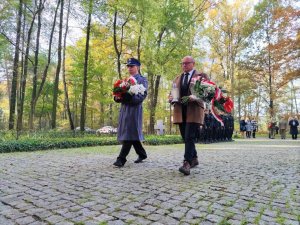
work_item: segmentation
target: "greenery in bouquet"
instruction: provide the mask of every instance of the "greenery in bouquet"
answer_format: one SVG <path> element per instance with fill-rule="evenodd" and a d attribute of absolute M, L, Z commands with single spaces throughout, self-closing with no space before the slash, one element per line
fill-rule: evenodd
<path fill-rule="evenodd" d="M 207 80 L 203 80 L 193 79 L 191 83 L 191 92 L 195 99 L 200 99 L 205 102 L 210 103 L 213 98 L 214 98 L 216 89 L 216 84 L 212 82 Z M 187 104 L 189 101 L 189 96 L 185 96 L 181 98 L 181 103 L 183 104 Z"/>
<path fill-rule="evenodd" d="M 196 81 L 192 89 L 192 94 L 199 98 L 208 103 L 210 103 L 212 99 L 213 99 L 215 95 L 216 85 L 212 82 L 208 81 L 204 81 L 196 80 Z"/>

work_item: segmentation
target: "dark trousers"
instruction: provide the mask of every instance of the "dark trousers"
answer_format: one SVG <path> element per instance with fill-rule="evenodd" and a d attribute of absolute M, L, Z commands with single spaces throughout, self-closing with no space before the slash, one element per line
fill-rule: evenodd
<path fill-rule="evenodd" d="M 255 136 L 256 132 L 256 131 L 253 130 L 252 135 L 253 138 L 257 137 Z"/>
<path fill-rule="evenodd" d="M 142 145 L 140 141 L 123 141 L 122 147 L 118 158 L 119 159 L 123 162 L 125 163 L 127 161 L 126 158 L 129 153 L 132 146 L 132 144 L 138 156 L 143 159 L 147 158 L 147 155 L 145 150 Z"/>
<path fill-rule="evenodd" d="M 247 138 L 251 138 L 251 131 L 246 131 L 246 136 Z"/>
<path fill-rule="evenodd" d="M 292 134 L 292 139 L 297 139 L 297 134 Z"/>
<path fill-rule="evenodd" d="M 195 146 L 195 141 L 199 125 L 200 124 L 194 123 L 188 123 L 184 122 L 179 124 L 179 127 L 181 135 L 185 143 L 185 150 L 184 159 L 190 163 L 191 163 L 192 159 L 196 157 L 197 157 L 197 152 Z"/>

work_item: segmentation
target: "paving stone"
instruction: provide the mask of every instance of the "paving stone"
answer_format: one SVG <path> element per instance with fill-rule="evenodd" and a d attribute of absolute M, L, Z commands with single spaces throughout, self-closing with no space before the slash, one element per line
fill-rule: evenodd
<path fill-rule="evenodd" d="M 185 214 L 184 212 L 180 211 L 176 211 L 169 214 L 169 216 L 170 216 L 176 219 L 176 220 L 180 220 Z"/>
<path fill-rule="evenodd" d="M 44 222 L 40 221 L 36 221 L 29 224 L 30 225 L 49 225 L 49 223 Z M 71 223 L 72 225 L 74 224 L 72 223 Z M 69 223 L 69 225 L 70 225 L 70 224 Z"/>
<path fill-rule="evenodd" d="M 7 225 L 13 225 L 16 224 L 6 218 L 4 216 L 0 215 L 0 224 Z"/>
<path fill-rule="evenodd" d="M 114 218 L 114 217 L 104 214 L 102 214 L 97 217 L 92 218 L 100 222 L 109 221 L 113 220 Z"/>
<path fill-rule="evenodd" d="M 147 220 L 155 221 L 159 221 L 164 217 L 162 215 L 158 214 L 151 214 L 145 218 L 149 219 Z"/>
<path fill-rule="evenodd" d="M 205 219 L 211 222 L 217 223 L 221 221 L 223 218 L 223 217 L 216 215 L 212 214 L 208 214 L 210 215 L 207 215 Z"/>
<path fill-rule="evenodd" d="M 121 220 L 115 220 L 114 221 L 110 221 L 109 220 L 108 225 L 125 225 L 125 223 Z"/>
<path fill-rule="evenodd" d="M 73 225 L 75 224 L 69 221 L 62 221 L 56 224 L 59 225 Z"/>
<path fill-rule="evenodd" d="M 22 225 L 27 225 L 36 221 L 35 220 L 32 216 L 28 216 L 26 217 L 19 218 L 15 220 L 17 224 Z"/>
<path fill-rule="evenodd" d="M 64 217 L 57 215 L 51 215 L 51 216 L 46 218 L 45 220 L 49 222 L 49 223 L 56 224 L 64 220 Z"/>

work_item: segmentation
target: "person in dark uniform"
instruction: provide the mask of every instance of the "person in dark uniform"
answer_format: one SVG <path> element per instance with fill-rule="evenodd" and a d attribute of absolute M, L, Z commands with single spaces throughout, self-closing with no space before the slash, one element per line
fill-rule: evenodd
<path fill-rule="evenodd" d="M 226 115 L 222 113 L 221 112 L 220 116 L 223 122 L 223 126 L 220 122 L 219 125 L 220 123 L 220 134 L 219 141 L 225 141 L 225 129 L 226 119 Z"/>
<path fill-rule="evenodd" d="M 219 132 L 220 128 L 220 124 L 217 120 L 213 115 L 211 112 L 212 121 L 211 119 L 212 123 L 212 143 L 217 142 L 218 140 Z"/>
<path fill-rule="evenodd" d="M 229 125 L 229 134 L 228 139 L 229 141 L 233 141 L 232 136 L 233 136 L 234 126 L 234 119 L 232 115 L 230 114 L 228 114 L 229 123 L 228 121 Z"/>
<path fill-rule="evenodd" d="M 203 128 L 204 126 L 203 130 L 204 128 L 203 137 L 203 143 L 205 144 L 209 143 L 210 131 L 210 127 L 209 114 L 209 110 L 207 109 L 205 109 L 204 121 L 204 125 Z"/>
<path fill-rule="evenodd" d="M 190 169 L 198 165 L 199 164 L 198 159 L 197 152 L 195 146 L 195 142 L 197 131 L 199 127 L 204 121 L 204 104 L 201 100 L 195 99 L 191 93 L 190 87 L 191 79 L 200 77 L 202 79 L 208 79 L 208 76 L 206 74 L 200 73 L 194 69 L 195 64 L 195 60 L 190 56 L 185 56 L 182 60 L 181 64 L 183 73 L 177 76 L 173 82 L 173 87 L 176 86 L 179 91 L 179 101 L 173 102 L 173 97 L 170 93 L 169 98 L 169 102 L 174 104 L 173 117 L 173 123 L 179 125 L 180 132 L 183 139 L 185 143 L 185 149 L 183 166 L 179 167 L 179 171 L 185 175 L 190 175 Z M 185 104 L 181 103 L 180 99 L 185 96 L 189 96 L 189 101 Z"/>
<path fill-rule="evenodd" d="M 252 137 L 255 138 L 256 138 L 256 132 L 258 131 L 258 127 L 257 122 L 254 118 L 251 120 L 252 128 Z"/>
<path fill-rule="evenodd" d="M 298 131 L 299 122 L 297 116 L 293 116 L 295 117 L 293 118 L 289 121 L 290 131 L 291 136 L 292 134 L 292 139 L 295 140 L 297 139 Z"/>
<path fill-rule="evenodd" d="M 139 74 L 140 63 L 137 59 L 133 58 L 129 58 L 127 61 L 127 68 L 130 75 L 132 77 L 137 81 L 137 84 L 142 84 L 147 90 L 142 94 L 133 95 L 127 94 L 125 98 L 118 97 L 114 97 L 114 100 L 119 103 L 121 103 L 121 106 L 119 115 L 118 134 L 117 139 L 122 143 L 122 147 L 119 155 L 113 165 L 117 167 L 123 167 L 126 162 L 126 158 L 129 153 L 132 146 L 133 146 L 138 156 L 137 160 L 133 161 L 136 163 L 140 163 L 147 158 L 146 152 L 141 143 L 142 140 L 144 140 L 142 129 L 143 121 L 142 123 L 143 111 L 142 104 L 147 95 L 148 82 L 146 78 Z"/>
<path fill-rule="evenodd" d="M 230 137 L 229 139 L 230 131 L 230 126 L 229 115 L 224 115 L 224 120 L 223 118 L 224 126 L 224 141 L 229 141 Z"/>

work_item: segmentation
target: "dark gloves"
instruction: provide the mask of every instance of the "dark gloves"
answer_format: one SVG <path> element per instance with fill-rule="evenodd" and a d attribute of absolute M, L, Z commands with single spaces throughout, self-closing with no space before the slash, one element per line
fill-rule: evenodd
<path fill-rule="evenodd" d="M 124 93 L 126 94 L 123 94 L 121 98 L 114 97 L 114 101 L 118 103 L 129 103 L 131 101 L 132 97 L 133 96 L 128 93 Z"/>
<path fill-rule="evenodd" d="M 114 101 L 118 103 L 121 103 L 123 101 L 121 100 L 123 99 L 114 97 Z"/>
<path fill-rule="evenodd" d="M 131 101 L 132 97 L 133 96 L 128 93 L 125 93 L 123 96 L 122 103 L 129 103 Z"/>

